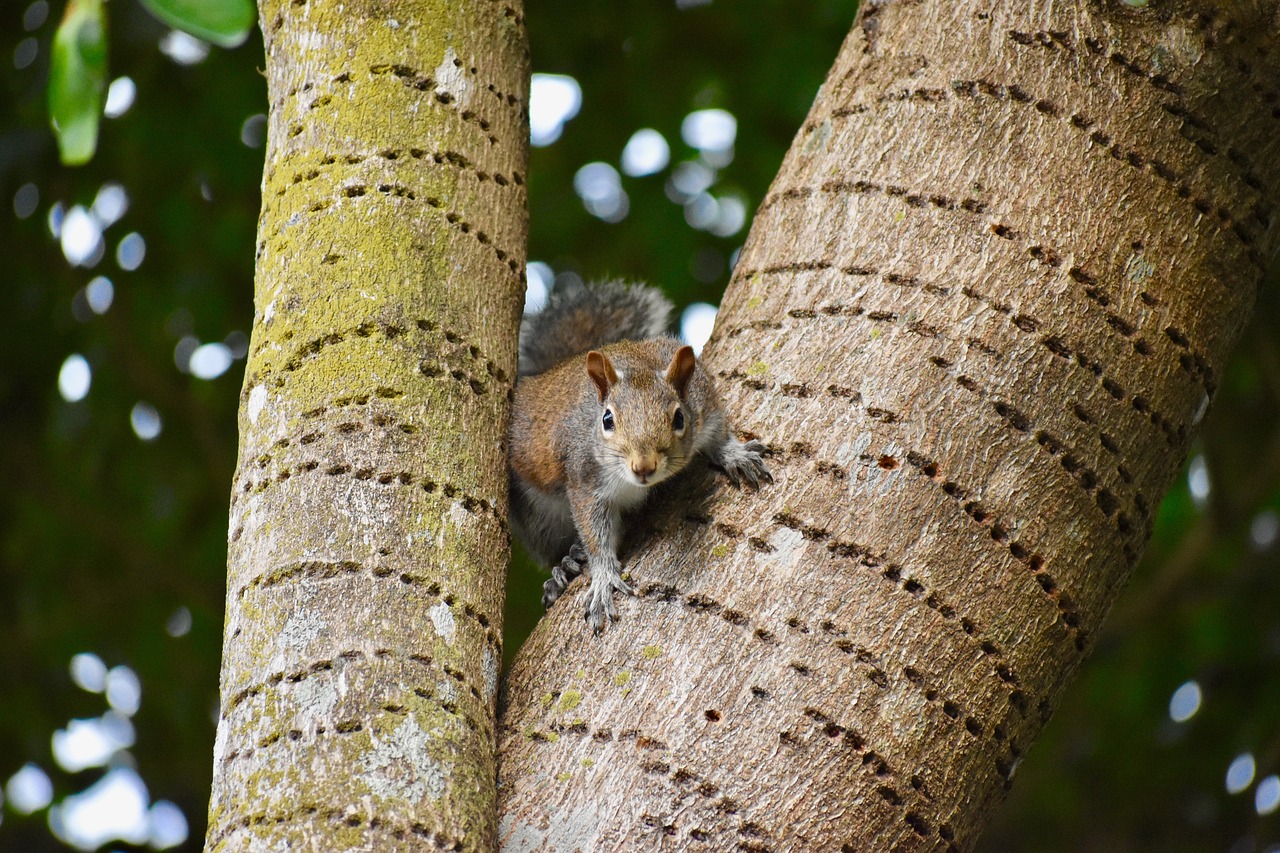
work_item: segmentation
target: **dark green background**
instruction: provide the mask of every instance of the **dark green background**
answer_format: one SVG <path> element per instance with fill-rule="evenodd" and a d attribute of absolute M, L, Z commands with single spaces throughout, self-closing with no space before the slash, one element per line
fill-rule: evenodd
<path fill-rule="evenodd" d="M 0 750 L 0 780 L 32 760 L 51 773 L 58 798 L 89 786 L 101 771 L 65 774 L 52 763 L 49 736 L 71 718 L 100 715 L 104 700 L 72 685 L 66 667 L 74 652 L 89 651 L 138 671 L 144 688 L 133 755 L 153 797 L 178 802 L 192 826 L 187 849 L 198 849 L 208 796 L 222 619 L 227 501 L 236 445 L 235 412 L 243 361 L 217 380 L 203 382 L 174 369 L 173 348 L 185 332 L 210 342 L 251 326 L 253 250 L 262 150 L 241 143 L 241 123 L 266 108 L 260 39 L 182 68 L 157 51 L 164 29 L 130 0 L 109 3 L 111 78 L 127 73 L 138 84 L 137 102 L 122 118 L 104 121 L 98 155 L 86 169 L 59 167 L 43 109 L 49 45 L 59 8 L 35 31 L 40 53 L 32 67 L 13 68 L 26 3 L 7 2 L 0 11 L 0 253 L 0 357 Z M 1277 817 L 1256 817 L 1252 792 L 1230 797 L 1222 786 L 1226 767 L 1241 750 L 1256 754 L 1259 779 L 1280 766 L 1280 549 L 1251 550 L 1248 525 L 1262 508 L 1280 509 L 1280 352 L 1275 335 L 1280 309 L 1273 289 L 1266 291 L 1193 452 L 1207 458 L 1213 488 L 1206 508 L 1193 506 L 1183 477 L 1162 507 L 1153 544 L 1075 687 L 1017 773 L 1013 794 L 985 839 L 986 850 L 1261 850 L 1280 839 Z M 617 161 L 625 141 L 639 127 L 655 127 L 672 143 L 672 164 L 696 155 L 680 141 L 680 120 L 694 108 L 726 108 L 739 120 L 736 154 L 712 192 L 739 192 L 758 205 L 853 19 L 852 0 L 720 0 L 681 12 L 671 1 L 531 0 L 526 8 L 536 71 L 572 74 L 582 85 L 585 103 L 557 143 L 534 151 L 530 168 L 531 258 L 590 277 L 614 274 L 660 282 L 678 302 L 717 301 L 728 271 L 705 283 L 692 274 L 695 255 L 728 257 L 746 235 L 720 239 L 690 228 L 662 188 L 670 173 L 622 181 L 632 203 L 629 217 L 612 226 L 587 215 L 572 188 L 573 172 L 589 160 Z M 87 204 L 107 179 L 124 184 L 132 207 L 106 234 L 111 248 L 130 230 L 146 237 L 147 258 L 137 272 L 120 272 L 111 255 L 93 270 L 71 269 L 45 224 L 52 203 Z M 517 563 L 508 608 L 511 650 L 538 617 L 538 573 Z M 41 812 L 26 818 L 6 810 L 0 823 L 0 850 L 56 849 Z M 73 295 L 100 271 L 116 283 L 116 301 L 107 314 L 81 323 L 72 314 Z M 59 367 L 71 352 L 84 353 L 94 369 L 87 399 L 68 405 L 55 390 Z M 1204 709 L 1186 725 L 1169 721 L 1168 698 L 1189 677 L 1200 680 Z M 157 406 L 166 424 L 159 440 L 145 445 L 130 432 L 129 409 L 141 398 Z M 19 221 L 10 200 L 28 181 L 41 190 L 36 215 Z M 164 631 L 171 613 L 184 605 L 194 615 L 192 632 L 175 640 Z"/>

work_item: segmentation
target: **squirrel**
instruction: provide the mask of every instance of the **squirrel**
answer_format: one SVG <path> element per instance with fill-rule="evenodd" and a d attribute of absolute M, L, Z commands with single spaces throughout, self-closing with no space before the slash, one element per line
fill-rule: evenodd
<path fill-rule="evenodd" d="M 578 283 L 555 289 L 540 312 L 524 316 L 519 338 L 519 376 L 515 386 L 509 460 L 513 530 L 537 559 L 551 567 L 551 578 L 544 583 L 543 606 L 549 609 L 584 568 L 591 579 L 583 616 L 596 634 L 617 617 L 613 593 L 634 594 L 622 576 L 618 553 L 623 513 L 642 505 L 651 487 L 678 473 L 700 452 L 736 486 L 774 481 L 762 458 L 764 447 L 757 441 L 740 442 L 733 437 L 713 382 L 688 346 L 665 334 L 672 305 L 655 287 L 610 281 L 588 286 Z"/>

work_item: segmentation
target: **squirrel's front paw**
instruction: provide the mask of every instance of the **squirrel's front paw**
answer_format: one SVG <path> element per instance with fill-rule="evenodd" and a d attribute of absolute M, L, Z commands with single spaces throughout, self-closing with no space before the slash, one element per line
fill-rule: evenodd
<path fill-rule="evenodd" d="M 729 480 L 736 486 L 741 486 L 744 481 L 752 487 L 757 489 L 764 482 L 772 483 L 773 479 L 764 462 L 763 455 L 765 448 L 759 441 L 752 440 L 745 443 L 734 441 L 727 442 L 721 453 L 720 464 Z"/>
<path fill-rule="evenodd" d="M 571 548 L 569 553 L 552 569 L 550 578 L 544 582 L 542 600 L 544 610 L 549 610 L 563 593 L 569 584 L 581 574 L 587 565 L 588 559 L 587 553 L 580 544 L 575 543 Z"/>
<path fill-rule="evenodd" d="M 607 620 L 616 620 L 618 616 L 613 600 L 614 591 L 627 595 L 634 594 L 633 590 L 622 578 L 619 568 L 615 566 L 602 565 L 591 569 L 591 583 L 587 596 L 584 612 L 584 617 L 595 633 L 599 634 L 603 629 Z"/>

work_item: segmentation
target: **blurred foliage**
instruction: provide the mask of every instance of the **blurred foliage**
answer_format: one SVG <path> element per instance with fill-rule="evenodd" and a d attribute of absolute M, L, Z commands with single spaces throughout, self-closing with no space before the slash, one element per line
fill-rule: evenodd
<path fill-rule="evenodd" d="M 260 38 L 192 65 L 177 65 L 157 48 L 167 30 L 135 3 L 110 4 L 110 78 L 128 75 L 136 85 L 137 102 L 119 118 L 104 119 L 94 162 L 76 171 L 61 167 L 44 108 L 58 11 L 23 1 L 0 8 L 0 92 L 0 236 L 8 261 L 0 301 L 7 332 L 0 341 L 0 446 L 8 485 L 0 494 L 0 781 L 31 760 L 51 773 L 57 798 L 87 787 L 102 771 L 61 772 L 51 760 L 50 736 L 70 719 L 101 714 L 103 699 L 74 687 L 66 669 L 72 654 L 88 650 L 136 670 L 144 686 L 133 759 L 153 798 L 176 801 L 192 826 L 186 849 L 199 849 L 208 794 L 224 597 L 226 508 L 236 446 L 235 417 L 243 361 L 209 382 L 178 371 L 174 355 L 182 340 L 218 341 L 251 325 L 253 256 L 262 149 L 260 125 L 248 119 L 266 110 Z M 1193 502 L 1183 477 L 1161 509 L 1152 546 L 1075 687 L 1019 770 L 1011 797 L 982 844 L 984 850 L 1261 850 L 1280 839 L 1278 819 L 1255 814 L 1253 788 L 1232 797 L 1223 788 L 1225 768 L 1243 750 L 1256 756 L 1258 779 L 1280 770 L 1280 548 L 1257 546 L 1260 512 L 1280 510 L 1280 350 L 1274 337 L 1280 303 L 1268 289 L 1205 424 L 1200 446 L 1212 485 L 1207 503 Z M 701 4 L 528 0 L 527 9 L 535 71 L 571 74 L 583 87 L 583 106 L 554 145 L 534 150 L 530 167 L 531 256 L 563 274 L 618 275 L 661 283 L 679 304 L 717 300 L 744 232 L 721 238 L 691 228 L 664 190 L 674 166 L 698 154 L 681 141 L 681 121 L 692 110 L 714 107 L 730 111 L 739 122 L 734 160 L 719 171 L 712 193 L 739 193 L 753 209 L 763 195 L 853 19 L 853 0 L 722 0 Z M 671 165 L 651 177 L 622 179 L 631 213 L 615 225 L 588 215 L 572 186 L 577 169 L 592 160 L 615 163 L 632 132 L 655 127 L 672 146 Z M 121 183 L 132 201 L 122 220 L 107 227 L 104 257 L 90 268 L 70 266 L 49 227 L 50 209 L 90 204 L 107 180 Z M 540 573 L 519 560 L 513 569 L 507 616 L 510 652 L 539 617 Z M 43 811 L 24 816 L 0 810 L 0 850 L 64 849 L 50 837 Z M 70 353 L 82 353 L 93 370 L 87 398 L 68 404 L 56 390 L 60 366 Z M 1169 720 L 1169 696 L 1190 678 L 1203 687 L 1204 708 L 1184 724 Z M 164 422 L 158 439 L 142 443 L 130 429 L 130 410 L 140 400 L 154 405 Z M 83 287 L 97 274 L 113 280 L 115 300 L 104 315 L 85 310 Z M 135 272 L 120 269 L 115 248 L 132 231 L 146 239 L 146 259 Z M 165 627 L 183 606 L 193 615 L 191 632 L 172 638 Z M 31 201 L 32 184 L 40 194 L 31 216 L 16 216 Z"/>
<path fill-rule="evenodd" d="M 58 140 L 63 163 L 77 165 L 88 161 L 95 151 L 99 121 L 102 112 L 106 70 L 106 28 L 101 0 L 69 0 L 66 14 L 54 35 L 48 90 L 49 115 Z"/>

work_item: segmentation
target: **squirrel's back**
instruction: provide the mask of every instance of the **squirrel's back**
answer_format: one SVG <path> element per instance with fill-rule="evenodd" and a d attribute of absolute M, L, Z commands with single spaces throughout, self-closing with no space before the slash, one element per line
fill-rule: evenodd
<path fill-rule="evenodd" d="M 573 356 L 623 340 L 643 340 L 666 335 L 672 305 L 658 289 L 645 285 L 608 281 L 586 285 L 578 283 L 556 288 L 549 296 L 544 308 L 536 314 L 526 315 L 521 323 L 519 346 L 519 373 L 523 376 L 536 375 Z"/>

